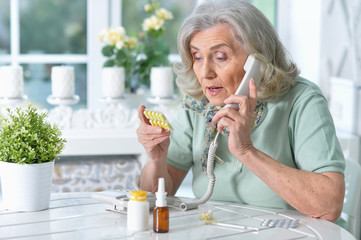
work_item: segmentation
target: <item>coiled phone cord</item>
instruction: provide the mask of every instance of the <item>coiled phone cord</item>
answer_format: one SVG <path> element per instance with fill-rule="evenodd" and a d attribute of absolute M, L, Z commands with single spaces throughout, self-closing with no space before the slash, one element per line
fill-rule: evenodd
<path fill-rule="evenodd" d="M 219 132 L 217 132 L 217 133 L 214 140 L 210 145 L 208 154 L 207 165 L 207 174 L 209 179 L 208 186 L 207 190 L 203 197 L 198 200 L 186 203 L 187 202 L 183 202 L 180 204 L 180 208 L 185 211 L 193 209 L 198 207 L 198 205 L 203 204 L 208 201 L 211 196 L 212 195 L 215 183 L 214 167 L 214 163 L 215 153 L 218 146 L 217 139 L 218 141 Z"/>

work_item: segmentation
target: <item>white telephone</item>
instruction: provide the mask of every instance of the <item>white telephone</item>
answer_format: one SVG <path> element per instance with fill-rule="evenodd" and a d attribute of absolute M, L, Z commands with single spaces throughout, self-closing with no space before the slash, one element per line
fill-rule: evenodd
<path fill-rule="evenodd" d="M 198 207 L 198 205 L 207 202 L 211 196 L 213 192 L 215 181 L 215 176 L 213 171 L 214 159 L 215 153 L 218 146 L 217 139 L 218 141 L 219 131 L 217 133 L 214 140 L 211 144 L 209 149 L 207 163 L 207 174 L 209 179 L 208 188 L 206 192 L 202 198 L 198 200 L 186 203 L 184 202 L 180 205 L 181 209 L 186 210 L 192 209 Z M 251 78 L 253 78 L 257 87 L 261 81 L 262 74 L 261 74 L 260 70 L 262 63 L 256 59 L 253 55 L 249 55 L 244 65 L 245 74 L 240 84 L 235 93 L 237 95 L 242 95 L 249 96 L 249 82 Z M 237 110 L 239 109 L 238 104 L 228 104 L 224 107 L 229 107 L 233 108 Z"/>
<path fill-rule="evenodd" d="M 251 78 L 253 78 L 257 87 L 258 87 L 259 84 L 261 80 L 261 75 L 260 68 L 262 63 L 256 59 L 253 55 L 249 55 L 244 65 L 245 74 L 240 84 L 235 93 L 235 95 L 238 95 L 249 96 L 249 82 Z M 238 105 L 236 104 L 228 104 L 224 107 L 231 107 L 237 110 L 238 110 Z"/>

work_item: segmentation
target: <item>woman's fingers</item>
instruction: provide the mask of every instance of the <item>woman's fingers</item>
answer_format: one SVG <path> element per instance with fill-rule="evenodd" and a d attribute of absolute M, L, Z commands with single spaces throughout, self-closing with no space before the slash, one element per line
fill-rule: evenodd
<path fill-rule="evenodd" d="M 153 126 L 147 124 L 143 122 L 142 122 L 136 131 L 138 136 L 139 141 L 143 143 L 147 141 L 150 141 L 157 138 L 164 136 L 168 136 L 170 135 L 170 131 L 166 131 L 162 128 L 161 127 Z"/>
<path fill-rule="evenodd" d="M 164 135 L 156 137 L 153 137 L 147 140 L 144 144 L 146 148 L 151 148 L 151 149 L 155 147 L 161 143 L 169 138 L 169 134 L 164 134 Z"/>
<path fill-rule="evenodd" d="M 143 105 L 141 105 L 138 110 L 138 118 L 140 119 L 141 123 L 145 123 L 149 125 L 150 124 L 149 121 L 144 114 L 144 111 L 146 107 Z"/>
<path fill-rule="evenodd" d="M 157 126 L 154 126 L 150 125 L 149 121 L 144 114 L 145 106 L 141 105 L 138 110 L 138 116 L 141 122 L 140 126 L 139 126 L 136 131 L 138 136 L 139 143 L 140 142 L 144 145 L 148 145 L 149 141 L 150 142 L 158 144 L 168 137 L 169 137 L 170 133 L 170 132 L 166 131 L 162 128 Z"/>
<path fill-rule="evenodd" d="M 138 116 L 140 120 L 140 124 L 136 131 L 138 137 L 138 141 L 142 144 L 144 148 L 147 153 L 149 159 L 159 160 L 166 159 L 166 155 L 169 145 L 170 141 L 169 136 L 170 136 L 170 132 L 158 126 L 152 126 L 147 118 L 144 113 L 145 108 L 144 104 L 138 108 Z"/>
<path fill-rule="evenodd" d="M 257 103 L 257 87 L 253 78 L 252 77 L 248 85 L 249 89 L 249 97 L 245 96 L 233 95 L 227 98 L 224 102 L 226 104 L 234 103 L 232 104 L 238 104 L 239 108 L 238 110 L 232 109 L 228 107 L 222 109 L 213 117 L 212 122 L 215 124 L 217 124 L 218 130 L 222 130 L 226 126 L 229 130 L 234 122 L 238 122 L 237 126 L 242 125 L 240 126 L 250 125 L 246 123 L 251 121 L 253 114 L 254 109 Z"/>
<path fill-rule="evenodd" d="M 224 111 L 218 113 L 220 114 L 217 116 L 218 120 L 216 122 L 217 127 L 218 131 L 222 131 L 224 127 L 226 127 L 231 131 L 241 128 L 245 126 L 249 125 L 249 116 L 240 114 L 236 110 L 232 109 L 224 109 L 228 111 Z"/>
<path fill-rule="evenodd" d="M 247 114 L 248 110 L 249 110 L 248 103 L 248 98 L 245 96 L 240 96 L 232 95 L 223 102 L 226 104 L 232 103 L 240 105 L 239 106 L 239 110 L 236 110 L 230 107 L 226 107 L 217 112 L 217 114 L 213 117 L 212 122 L 215 123 L 221 119 L 221 118 L 226 117 L 230 118 L 234 120 L 241 114 Z"/>

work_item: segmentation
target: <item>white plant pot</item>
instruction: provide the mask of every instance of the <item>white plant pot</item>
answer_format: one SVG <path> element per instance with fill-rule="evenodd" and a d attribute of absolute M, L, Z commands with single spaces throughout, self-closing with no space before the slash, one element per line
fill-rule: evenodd
<path fill-rule="evenodd" d="M 5 209 L 16 211 L 40 211 L 49 208 L 52 179 L 52 174 L 54 165 L 54 161 L 38 164 L 19 164 L 0 161 L 1 181 L 2 189 L 3 205 Z"/>
<path fill-rule="evenodd" d="M 122 67 L 106 67 L 102 69 L 102 92 L 104 97 L 115 98 L 119 98 L 123 97 L 125 88 L 125 69 Z"/>
<path fill-rule="evenodd" d="M 0 69 L 0 97 L 13 98 L 19 98 L 23 97 L 24 80 L 23 79 L 23 68 L 20 66 L 1 66 Z"/>
<path fill-rule="evenodd" d="M 169 98 L 173 96 L 174 92 L 174 81 L 173 72 L 171 67 L 152 67 L 150 77 L 150 81 L 151 95 L 152 97 Z"/>
<path fill-rule="evenodd" d="M 73 98 L 75 93 L 75 82 L 74 71 L 74 67 L 70 66 L 53 66 L 51 72 L 52 92 L 52 96 L 55 98 Z"/>

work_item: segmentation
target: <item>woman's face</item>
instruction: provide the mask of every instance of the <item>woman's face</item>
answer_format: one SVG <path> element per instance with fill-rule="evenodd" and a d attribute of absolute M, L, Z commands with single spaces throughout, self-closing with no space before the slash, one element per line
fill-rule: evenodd
<path fill-rule="evenodd" d="M 193 69 L 202 87 L 204 94 L 208 98 L 212 105 L 219 106 L 224 105 L 224 100 L 231 95 L 233 95 L 238 87 L 245 73 L 243 67 L 248 55 L 246 51 L 237 43 L 232 35 L 229 25 L 225 24 L 220 24 L 203 31 L 194 34 L 190 42 L 190 47 L 193 60 Z"/>

